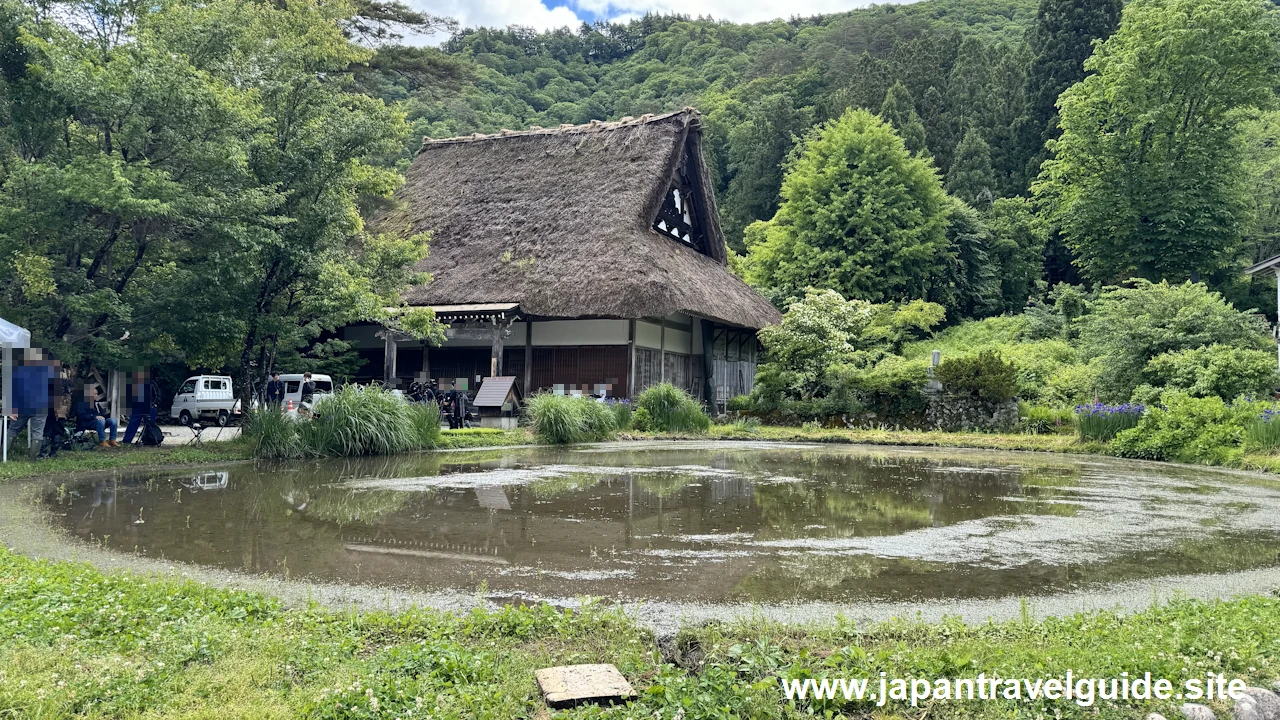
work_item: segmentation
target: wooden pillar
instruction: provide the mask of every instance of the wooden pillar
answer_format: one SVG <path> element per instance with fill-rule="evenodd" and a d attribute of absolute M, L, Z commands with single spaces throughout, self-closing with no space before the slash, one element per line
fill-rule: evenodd
<path fill-rule="evenodd" d="M 122 420 L 125 396 L 124 389 L 124 373 L 118 370 L 113 370 L 109 372 L 109 378 L 107 391 L 110 405 L 110 416 L 116 419 L 118 423 Z"/>
<path fill-rule="evenodd" d="M 491 343 L 491 353 L 490 378 L 502 375 L 502 360 L 504 340 L 504 323 L 501 321 L 495 321 L 493 327 L 493 333 Z"/>
<path fill-rule="evenodd" d="M 629 319 L 628 354 L 628 359 L 629 367 L 628 372 L 627 395 L 629 399 L 634 398 L 635 394 L 635 384 L 636 364 L 635 359 L 636 327 L 637 320 L 633 319 Z"/>
<path fill-rule="evenodd" d="M 532 336 L 533 324 L 532 320 L 526 320 L 526 333 L 524 355 L 524 378 L 523 391 L 526 397 L 532 393 L 532 371 L 533 355 L 532 351 L 533 345 Z"/>
<path fill-rule="evenodd" d="M 424 379 L 428 384 L 432 377 L 430 369 L 429 355 L 430 351 L 430 344 L 424 340 L 422 344 L 423 349 L 422 372 Z"/>
<path fill-rule="evenodd" d="M 384 382 L 388 388 L 394 388 L 397 371 L 396 365 L 397 355 L 397 343 L 393 331 L 387 328 L 384 332 Z"/>
<path fill-rule="evenodd" d="M 662 318 L 660 328 L 660 382 L 666 382 L 665 371 L 665 337 L 666 323 L 665 318 Z"/>

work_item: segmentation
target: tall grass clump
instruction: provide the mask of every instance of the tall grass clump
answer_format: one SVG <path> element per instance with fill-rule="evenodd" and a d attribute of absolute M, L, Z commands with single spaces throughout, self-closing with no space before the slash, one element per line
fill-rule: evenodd
<path fill-rule="evenodd" d="M 277 407 L 269 405 L 249 411 L 243 426 L 243 434 L 253 441 L 255 457 L 271 459 L 288 459 L 302 457 L 305 453 L 301 440 L 297 421 L 282 414 Z"/>
<path fill-rule="evenodd" d="M 409 403 L 408 414 L 415 440 L 422 448 L 432 448 L 440 446 L 442 412 L 439 404 L 432 402 L 426 403 Z"/>
<path fill-rule="evenodd" d="M 621 431 L 631 429 L 633 421 L 633 407 L 631 403 L 628 399 L 612 399 L 607 402 L 614 414 L 614 423 L 616 430 Z"/>
<path fill-rule="evenodd" d="M 352 456 L 389 454 L 424 448 L 417 433 L 408 402 L 379 386 L 363 386 L 351 384 L 318 399 L 313 407 L 314 419 L 299 425 L 304 446 L 310 454 L 321 456 Z"/>
<path fill-rule="evenodd" d="M 1109 405 L 1102 403 L 1076 406 L 1075 411 L 1077 429 L 1081 438 L 1087 440 L 1110 441 L 1120 432 L 1138 426 L 1145 409 L 1144 405 L 1127 403 L 1119 405 Z"/>
<path fill-rule="evenodd" d="M 1023 432 L 1034 434 L 1069 433 L 1074 431 L 1076 419 L 1076 413 L 1070 408 L 1053 407 L 1040 405 L 1034 405 L 1019 401 L 1019 429 Z"/>
<path fill-rule="evenodd" d="M 1245 425 L 1245 443 L 1248 448 L 1271 451 L 1280 448 L 1280 412 L 1271 409 L 1267 409 Z"/>
<path fill-rule="evenodd" d="M 710 419 L 699 402 L 683 390 L 665 382 L 647 388 L 638 395 L 636 405 L 644 414 L 646 427 L 640 429 L 664 432 L 706 432 L 710 426 Z"/>
<path fill-rule="evenodd" d="M 541 392 L 526 401 L 525 413 L 533 428 L 535 436 L 540 442 L 551 444 L 565 444 L 605 440 L 612 436 L 616 429 L 616 411 L 605 404 L 588 397 L 574 397 Z"/>

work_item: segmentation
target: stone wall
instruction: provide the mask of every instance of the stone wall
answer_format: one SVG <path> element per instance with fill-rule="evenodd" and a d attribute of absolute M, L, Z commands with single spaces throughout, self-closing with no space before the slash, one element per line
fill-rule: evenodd
<path fill-rule="evenodd" d="M 928 408 L 926 412 L 926 422 L 929 428 L 950 431 L 970 430 L 989 431 L 1010 430 L 1017 425 L 1019 418 L 1018 404 L 1016 399 L 1001 401 L 993 401 L 967 396 L 956 396 L 943 393 L 931 393 L 929 399 Z"/>

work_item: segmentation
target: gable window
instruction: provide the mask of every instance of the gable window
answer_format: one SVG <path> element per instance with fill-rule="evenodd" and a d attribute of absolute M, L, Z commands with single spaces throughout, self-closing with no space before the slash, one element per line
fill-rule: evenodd
<path fill-rule="evenodd" d="M 653 229 L 660 234 L 706 254 L 706 246 L 703 231 L 699 224 L 694 200 L 696 196 L 685 172 L 677 172 L 664 198 L 653 224 Z"/>

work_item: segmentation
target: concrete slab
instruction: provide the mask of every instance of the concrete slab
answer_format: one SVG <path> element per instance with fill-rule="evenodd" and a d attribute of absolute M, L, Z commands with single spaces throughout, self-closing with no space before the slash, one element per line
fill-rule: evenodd
<path fill-rule="evenodd" d="M 587 665 L 561 666 L 536 670 L 535 675 L 548 706 L 558 709 L 585 703 L 610 703 L 624 701 L 635 696 L 634 690 L 613 664 L 589 664 Z"/>

